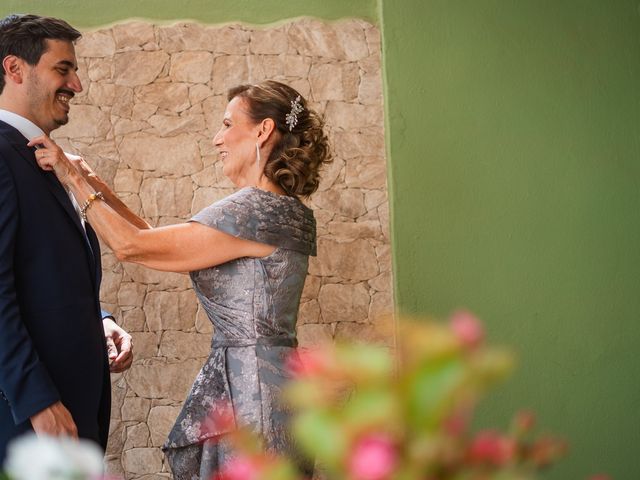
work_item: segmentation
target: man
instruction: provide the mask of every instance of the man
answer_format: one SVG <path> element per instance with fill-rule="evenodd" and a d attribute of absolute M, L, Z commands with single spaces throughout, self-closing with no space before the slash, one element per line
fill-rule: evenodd
<path fill-rule="evenodd" d="M 67 123 L 71 98 L 83 89 L 77 74 L 77 62 L 73 43 L 81 34 L 62 20 L 31 15 L 12 15 L 0 20 L 0 59 L 2 66 L 0 81 L 0 466 L 4 460 L 7 443 L 22 432 L 33 430 L 38 434 L 77 436 L 94 440 L 106 448 L 110 408 L 109 370 L 119 372 L 129 367 L 132 361 L 131 337 L 108 316 L 103 319 L 99 303 L 101 271 L 99 246 L 94 231 L 77 215 L 77 205 L 51 172 L 43 172 L 35 162 L 34 149 L 27 146 L 29 139 L 45 134 Z"/>

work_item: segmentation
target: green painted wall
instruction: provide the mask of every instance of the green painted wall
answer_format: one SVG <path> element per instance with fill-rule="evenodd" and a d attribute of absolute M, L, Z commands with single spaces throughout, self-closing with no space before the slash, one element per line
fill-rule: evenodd
<path fill-rule="evenodd" d="M 99 26 L 135 17 L 163 21 L 172 21 L 190 19 L 212 24 L 241 21 L 254 24 L 265 24 L 300 16 L 313 16 L 330 20 L 348 17 L 363 18 L 373 23 L 377 23 L 377 0 L 371 0 L 204 0 L 43 0 L 0 0 L 0 14 L 5 15 L 12 12 L 29 13 L 61 17 L 80 29 Z"/>
<path fill-rule="evenodd" d="M 640 320 L 640 17 L 637 0 L 549 0 L 516 2 L 493 0 L 404 0 L 400 9 L 397 2 L 383 0 L 381 15 L 385 57 L 397 304 L 402 311 L 445 315 L 457 306 L 467 306 L 487 321 L 490 338 L 515 347 L 521 356 L 515 377 L 491 398 L 482 415 L 482 423 L 503 421 L 518 407 L 530 406 L 539 413 L 540 423 L 569 438 L 573 452 L 548 478 L 567 480 L 585 478 L 588 473 L 607 471 L 617 480 L 638 478 L 640 474 Z"/>

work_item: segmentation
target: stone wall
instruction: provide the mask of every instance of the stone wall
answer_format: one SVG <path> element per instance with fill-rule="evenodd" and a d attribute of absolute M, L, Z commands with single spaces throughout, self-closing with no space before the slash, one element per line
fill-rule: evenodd
<path fill-rule="evenodd" d="M 155 225 L 178 223 L 235 189 L 223 176 L 211 141 L 221 123 L 228 87 L 270 78 L 283 81 L 297 88 L 325 117 L 336 160 L 323 174 L 321 188 L 307 203 L 314 209 L 318 224 L 318 256 L 311 260 L 300 313 L 298 336 L 303 347 L 331 339 L 371 338 L 376 317 L 392 310 L 391 270 L 380 57 L 380 34 L 377 27 L 357 19 L 330 24 L 304 19 L 266 29 L 237 25 L 211 27 L 188 23 L 165 26 L 142 23 L 128 23 L 86 33 L 76 47 L 84 90 L 74 101 L 69 124 L 55 132 L 55 137 L 66 150 L 83 155 L 133 210 Z M 187 275 L 156 272 L 131 264 L 122 264 L 104 247 L 102 298 L 105 308 L 111 309 L 135 340 L 135 361 L 128 373 L 112 376 L 113 398 L 111 433 L 107 456 L 109 472 L 129 478 L 168 478 L 160 449 L 199 368 L 207 356 L 212 328 L 196 301 Z"/>

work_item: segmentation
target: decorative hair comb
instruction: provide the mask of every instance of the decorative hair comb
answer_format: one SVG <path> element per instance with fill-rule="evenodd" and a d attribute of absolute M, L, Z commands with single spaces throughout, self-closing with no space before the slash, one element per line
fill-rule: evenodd
<path fill-rule="evenodd" d="M 301 97 L 302 96 L 298 95 L 295 100 L 291 101 L 291 109 L 290 113 L 286 114 L 286 123 L 289 127 L 289 131 L 292 131 L 298 123 L 298 115 L 303 112 L 304 108 L 301 104 Z"/>

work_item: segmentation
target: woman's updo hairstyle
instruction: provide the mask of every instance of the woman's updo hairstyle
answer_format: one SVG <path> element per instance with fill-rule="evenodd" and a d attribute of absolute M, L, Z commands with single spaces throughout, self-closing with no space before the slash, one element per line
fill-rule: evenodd
<path fill-rule="evenodd" d="M 317 190 L 320 179 L 319 175 L 322 165 L 331 161 L 328 139 L 323 129 L 324 123 L 320 116 L 308 107 L 307 102 L 295 89 L 276 81 L 265 81 L 254 85 L 241 85 L 228 90 L 228 100 L 238 97 L 245 99 L 248 109 L 247 114 L 256 124 L 268 118 L 273 120 L 280 135 L 265 163 L 264 172 L 267 178 L 281 186 L 289 196 L 307 197 Z M 294 103 L 302 107 L 293 112 Z M 295 122 L 290 116 L 295 113 Z"/>

